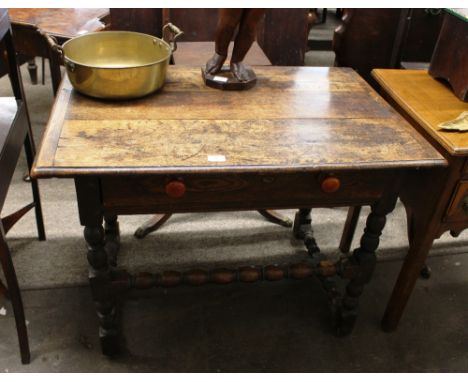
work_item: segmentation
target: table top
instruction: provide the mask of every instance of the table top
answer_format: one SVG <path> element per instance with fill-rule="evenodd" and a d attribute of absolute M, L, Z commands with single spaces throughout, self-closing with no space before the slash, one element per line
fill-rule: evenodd
<path fill-rule="evenodd" d="M 437 126 L 442 122 L 452 120 L 459 116 L 463 111 L 468 111 L 468 103 L 463 102 L 454 95 L 448 85 L 431 77 L 426 70 L 375 69 L 372 73 L 385 92 L 428 133 L 452 155 L 464 156 L 468 154 L 468 133 L 443 131 Z"/>
<path fill-rule="evenodd" d="M 25 24 L 31 25 L 54 36 L 60 37 L 69 38 L 89 32 L 101 30 L 105 27 L 101 19 L 109 14 L 109 9 L 103 8 L 9 8 L 8 11 L 12 25 Z"/>
<path fill-rule="evenodd" d="M 280 67 L 256 67 L 257 85 L 249 91 L 222 91 L 206 87 L 201 78 L 200 67 L 169 66 L 165 88 L 155 94 L 136 100 L 118 102 L 97 100 L 81 95 L 74 90 L 66 77 L 61 84 L 32 173 L 36 177 L 69 177 L 89 175 L 115 175 L 225 172 L 276 172 L 359 169 L 401 168 L 442 165 L 446 163 L 442 156 L 372 90 L 353 70 L 346 68 Z"/>
<path fill-rule="evenodd" d="M 214 42 L 200 41 L 202 42 L 177 42 L 178 48 L 174 54 L 174 61 L 176 65 L 200 66 L 204 66 L 214 53 L 215 51 L 215 46 Z M 245 57 L 244 62 L 253 66 L 260 66 L 271 65 L 271 63 L 257 42 L 255 41 Z M 228 57 L 226 64 L 228 63 L 232 53 L 233 43 L 232 41 L 229 46 Z"/>

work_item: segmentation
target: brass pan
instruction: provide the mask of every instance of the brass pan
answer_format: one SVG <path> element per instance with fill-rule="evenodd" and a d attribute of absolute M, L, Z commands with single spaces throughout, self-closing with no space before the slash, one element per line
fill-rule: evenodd
<path fill-rule="evenodd" d="M 104 31 L 85 34 L 71 39 L 60 46 L 50 36 L 45 35 L 51 47 L 61 55 L 64 64 L 71 83 L 76 90 L 86 95 L 98 98 L 111 99 L 130 99 L 144 96 L 158 90 L 164 85 L 168 63 L 172 54 L 178 48 L 175 41 L 183 32 L 169 22 L 163 29 L 163 35 L 167 35 L 167 30 L 172 35 L 168 42 L 147 34 L 127 31 Z"/>

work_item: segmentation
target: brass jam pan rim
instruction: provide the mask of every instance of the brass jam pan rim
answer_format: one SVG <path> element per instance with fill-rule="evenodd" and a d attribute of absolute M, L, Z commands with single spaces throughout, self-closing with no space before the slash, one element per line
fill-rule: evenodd
<path fill-rule="evenodd" d="M 144 67 L 151 66 L 167 61 L 170 57 L 172 53 L 171 47 L 167 42 L 160 38 L 147 34 L 138 32 L 128 31 L 102 31 L 100 32 L 90 32 L 73 38 L 67 41 L 62 45 L 63 52 L 63 58 L 64 62 L 68 62 L 85 67 L 89 68 L 109 70 L 116 69 L 116 70 L 123 69 L 143 68 Z M 127 34 L 144 36 L 160 43 L 164 44 L 168 49 L 168 56 L 159 60 L 143 64 L 136 64 L 125 66 L 114 66 L 110 67 L 108 66 L 92 65 L 70 59 L 66 54 L 65 51 L 66 46 L 71 43 L 75 40 L 92 35 L 113 34 L 116 33 L 122 33 Z"/>

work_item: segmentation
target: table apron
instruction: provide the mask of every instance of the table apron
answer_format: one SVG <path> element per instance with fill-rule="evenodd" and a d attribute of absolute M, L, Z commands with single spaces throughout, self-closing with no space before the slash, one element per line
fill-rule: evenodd
<path fill-rule="evenodd" d="M 341 206 L 369 204 L 379 199 L 388 187 L 397 180 L 403 171 L 364 170 L 366 171 L 346 171 L 330 173 L 310 173 L 304 172 L 280 174 L 275 173 L 237 174 L 190 174 L 183 176 L 157 175 L 151 176 L 127 176 L 101 177 L 100 182 L 103 212 L 107 213 L 121 214 L 170 213 L 265 209 L 284 209 L 289 208 Z M 167 184 L 174 180 L 183 182 L 186 188 L 185 194 L 179 198 L 173 198 L 167 195 L 165 188 Z M 328 193 L 323 191 L 321 186 L 323 181 L 330 176 L 338 178 L 341 184 L 337 191 Z"/>

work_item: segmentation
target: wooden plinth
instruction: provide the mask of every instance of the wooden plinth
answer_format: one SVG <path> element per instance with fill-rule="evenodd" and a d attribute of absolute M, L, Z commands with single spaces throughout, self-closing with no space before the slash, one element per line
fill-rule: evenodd
<path fill-rule="evenodd" d="M 252 88 L 256 84 L 257 80 L 256 76 L 254 72 L 251 68 L 248 68 L 249 75 L 253 79 L 249 81 L 240 81 L 235 77 L 234 77 L 229 68 L 226 66 L 222 68 L 221 73 L 213 74 L 208 74 L 205 72 L 205 68 L 201 68 L 202 76 L 204 81 L 207 86 L 221 90 L 247 90 Z"/>

